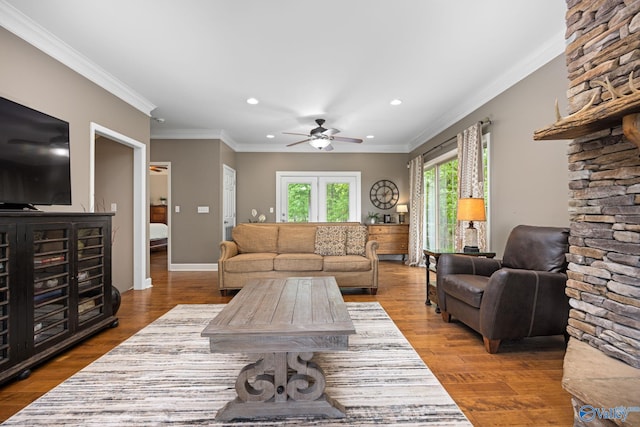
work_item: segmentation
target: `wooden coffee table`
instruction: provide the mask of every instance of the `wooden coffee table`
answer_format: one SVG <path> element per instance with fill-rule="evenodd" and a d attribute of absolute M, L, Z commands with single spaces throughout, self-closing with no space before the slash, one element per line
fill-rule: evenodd
<path fill-rule="evenodd" d="M 344 409 L 339 403 L 325 394 L 325 376 L 322 368 L 312 361 L 313 352 L 348 350 L 348 336 L 356 332 L 334 277 L 297 277 L 285 279 L 262 279 L 249 282 L 206 327 L 201 335 L 210 339 L 210 351 L 216 353 L 247 353 L 255 355 L 255 362 L 246 365 L 240 372 L 235 384 L 237 398 L 228 403 L 216 414 L 216 420 L 246 419 L 300 415 L 307 415 L 340 418 L 345 416 Z"/>

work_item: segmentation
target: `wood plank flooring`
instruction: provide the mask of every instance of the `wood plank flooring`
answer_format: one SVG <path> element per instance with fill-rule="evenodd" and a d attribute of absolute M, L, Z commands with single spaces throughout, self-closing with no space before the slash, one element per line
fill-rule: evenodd
<path fill-rule="evenodd" d="M 397 261 L 381 261 L 379 275 L 380 287 L 376 296 L 351 291 L 343 295 L 346 302 L 378 301 L 387 312 L 472 423 L 476 426 L 573 426 L 573 416 L 569 395 L 561 388 L 562 366 L 565 349 L 563 337 L 530 338 L 501 344 L 499 353 L 492 355 L 485 352 L 481 337 L 469 328 L 457 322 L 446 324 L 435 311 L 434 306 L 425 306 L 425 269 L 408 267 Z M 123 293 L 121 307 L 117 315 L 120 321 L 119 327 L 104 331 L 35 369 L 29 378 L 0 386 L 0 422 L 4 420 L 165 313 L 177 304 L 227 303 L 231 297 L 222 297 L 216 289 L 217 272 L 166 272 L 166 256 L 161 252 L 152 254 L 151 276 L 154 286 L 150 289 Z"/>

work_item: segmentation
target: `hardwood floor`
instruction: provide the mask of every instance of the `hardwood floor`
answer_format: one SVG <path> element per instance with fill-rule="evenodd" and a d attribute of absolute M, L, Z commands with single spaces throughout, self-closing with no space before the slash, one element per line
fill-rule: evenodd
<path fill-rule="evenodd" d="M 387 312 L 472 423 L 476 426 L 573 426 L 573 416 L 569 395 L 561 387 L 563 357 L 565 349 L 563 337 L 532 338 L 502 344 L 499 353 L 491 355 L 485 352 L 481 337 L 469 328 L 457 322 L 445 323 L 435 311 L 435 306 L 425 306 L 425 280 L 424 269 L 405 266 L 397 261 L 381 261 L 379 275 L 380 287 L 376 296 L 353 292 L 346 293 L 343 298 L 348 302 L 378 301 Z M 166 258 L 162 252 L 152 255 L 151 274 L 154 286 L 148 290 L 123 292 L 121 308 L 118 313 L 119 326 L 102 332 L 35 369 L 29 378 L 0 386 L 0 421 L 3 421 L 141 329 L 178 304 L 201 303 L 226 303 L 231 297 L 222 297 L 216 289 L 217 272 L 166 272 Z"/>

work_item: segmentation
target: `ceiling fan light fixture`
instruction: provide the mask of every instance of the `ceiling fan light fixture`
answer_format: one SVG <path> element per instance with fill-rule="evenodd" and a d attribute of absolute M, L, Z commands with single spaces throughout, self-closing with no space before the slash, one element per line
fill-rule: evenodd
<path fill-rule="evenodd" d="M 392 99 L 394 100 L 390 101 L 390 105 L 394 106 L 398 106 L 398 105 L 402 104 L 402 100 L 398 99 Z"/>
<path fill-rule="evenodd" d="M 258 99 L 251 97 L 246 100 L 247 103 L 251 105 L 255 105 L 259 103 Z"/>
<path fill-rule="evenodd" d="M 309 142 L 309 144 L 314 147 L 318 149 L 322 149 L 328 146 L 330 143 L 329 139 L 314 139 Z"/>

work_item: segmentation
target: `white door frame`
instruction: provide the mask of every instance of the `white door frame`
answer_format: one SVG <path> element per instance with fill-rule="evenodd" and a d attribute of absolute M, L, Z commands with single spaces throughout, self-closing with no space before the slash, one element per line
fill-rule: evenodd
<path fill-rule="evenodd" d="M 147 210 L 146 177 L 148 173 L 146 157 L 146 145 L 140 142 L 91 121 L 90 125 L 89 194 L 90 212 L 95 212 L 95 146 L 96 136 L 103 136 L 133 149 L 133 271 L 133 290 L 140 290 L 145 289 L 151 286 L 151 279 L 146 277 L 147 255 L 148 251 L 147 238 Z"/>

